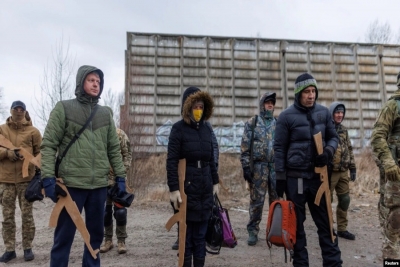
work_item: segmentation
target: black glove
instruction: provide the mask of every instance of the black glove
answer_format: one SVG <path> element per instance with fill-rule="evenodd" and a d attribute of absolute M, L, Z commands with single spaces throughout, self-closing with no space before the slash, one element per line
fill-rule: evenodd
<path fill-rule="evenodd" d="M 250 184 L 254 183 L 253 182 L 252 179 L 251 170 L 250 172 L 250 167 L 244 167 L 243 170 L 243 176 L 246 181 Z"/>
<path fill-rule="evenodd" d="M 285 180 L 276 180 L 276 191 L 279 198 L 283 198 L 283 195 L 286 190 L 287 181 Z"/>
<path fill-rule="evenodd" d="M 323 153 L 321 154 L 316 156 L 315 162 L 315 166 L 318 167 L 322 167 L 327 166 L 332 157 L 332 153 L 330 148 L 326 147 L 325 146 Z"/>
<path fill-rule="evenodd" d="M 354 168 L 355 169 L 350 169 L 350 179 L 353 183 L 356 179 L 356 169 Z"/>

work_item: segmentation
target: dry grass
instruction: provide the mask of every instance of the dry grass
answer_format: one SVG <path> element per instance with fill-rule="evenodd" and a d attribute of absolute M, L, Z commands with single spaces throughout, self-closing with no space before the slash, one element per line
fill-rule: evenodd
<path fill-rule="evenodd" d="M 373 158 L 371 148 L 365 148 L 355 157 L 357 168 L 357 178 L 353 186 L 351 186 L 352 192 L 357 195 L 364 193 L 377 193 L 379 185 L 379 170 Z M 352 183 L 349 184 L 352 185 Z"/>
<path fill-rule="evenodd" d="M 129 177 L 129 186 L 133 188 L 136 198 L 142 200 L 165 201 L 169 198 L 167 183 L 166 166 L 166 153 L 161 154 L 145 155 L 134 159 Z M 242 175 L 242 169 L 238 154 L 230 154 L 224 153 L 220 154 L 219 167 L 219 174 L 221 182 L 229 191 L 225 191 L 221 187 L 219 196 L 222 200 L 226 199 L 235 200 L 245 197 L 248 193 L 245 188 L 245 184 Z M 366 149 L 356 156 L 357 170 L 357 179 L 355 183 L 350 183 L 352 193 L 358 195 L 365 193 L 377 192 L 379 180 L 379 172 L 373 159 L 370 149 Z"/>

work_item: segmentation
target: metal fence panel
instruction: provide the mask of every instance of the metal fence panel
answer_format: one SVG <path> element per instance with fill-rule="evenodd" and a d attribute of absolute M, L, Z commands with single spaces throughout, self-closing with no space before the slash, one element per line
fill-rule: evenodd
<path fill-rule="evenodd" d="M 396 77 L 399 71 L 400 59 L 400 47 L 396 45 L 388 45 L 264 39 L 266 38 L 246 38 L 140 33 L 127 32 L 125 104 L 121 109 L 121 127 L 129 134 L 136 152 L 165 152 L 171 125 L 180 119 L 181 95 L 187 86 L 196 86 L 210 93 L 213 97 L 215 104 L 214 115 L 210 121 L 214 128 L 218 138 L 221 152 L 238 152 L 244 124 L 251 116 L 258 113 L 258 104 L 260 96 L 267 91 L 277 93 L 277 100 L 275 110 L 275 116 L 294 102 L 293 85 L 298 75 L 304 72 L 310 72 L 318 82 L 318 103 L 328 106 L 334 101 L 342 101 L 346 106 L 346 116 L 343 124 L 348 127 L 354 149 L 359 150 L 368 145 L 373 125 L 380 107 L 396 89 Z"/>

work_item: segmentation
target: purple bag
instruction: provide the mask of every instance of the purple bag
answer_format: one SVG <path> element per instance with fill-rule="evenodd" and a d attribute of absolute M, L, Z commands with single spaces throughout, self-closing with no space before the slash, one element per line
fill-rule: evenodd
<path fill-rule="evenodd" d="M 232 228 L 227 208 L 223 208 L 218 198 L 216 197 L 219 207 L 219 215 L 221 219 L 222 223 L 223 241 L 223 245 L 221 246 L 225 247 L 234 248 L 237 244 L 237 239 Z"/>

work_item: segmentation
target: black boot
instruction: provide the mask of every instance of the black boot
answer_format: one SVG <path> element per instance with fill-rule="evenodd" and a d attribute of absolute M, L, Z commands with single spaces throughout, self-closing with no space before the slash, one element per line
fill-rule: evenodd
<path fill-rule="evenodd" d="M 173 245 L 172 246 L 173 251 L 174 250 L 178 250 L 179 248 L 179 238 L 177 238 L 177 239 Z"/>
<path fill-rule="evenodd" d="M 177 229 L 178 237 L 174 244 L 172 245 L 172 249 L 174 250 L 178 250 L 179 248 L 179 223 L 177 223 Z"/>
<path fill-rule="evenodd" d="M 34 255 L 32 251 L 32 249 L 27 249 L 25 250 L 24 251 L 24 260 L 26 261 L 30 261 L 34 259 Z"/>
<path fill-rule="evenodd" d="M 193 266 L 196 267 L 204 267 L 205 262 L 205 258 L 193 258 Z"/>
<path fill-rule="evenodd" d="M 8 252 L 6 251 L 0 258 L 0 262 L 2 262 L 6 263 L 15 258 L 16 258 L 16 254 L 15 251 L 8 251 Z"/>
<path fill-rule="evenodd" d="M 190 256 L 191 257 L 186 257 L 184 258 L 184 262 L 183 267 L 191 267 L 192 265 L 191 266 L 192 261 L 192 257 Z"/>

